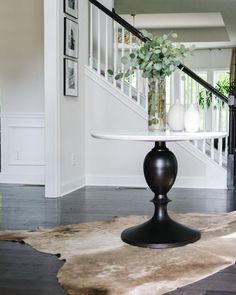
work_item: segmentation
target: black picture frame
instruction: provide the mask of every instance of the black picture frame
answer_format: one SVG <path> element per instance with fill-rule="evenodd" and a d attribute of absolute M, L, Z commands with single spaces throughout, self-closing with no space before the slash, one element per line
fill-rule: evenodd
<path fill-rule="evenodd" d="M 78 19 L 78 0 L 64 0 L 64 13 L 65 13 L 77 19 Z"/>
<path fill-rule="evenodd" d="M 64 96 L 77 97 L 78 97 L 78 61 L 72 59 L 66 58 L 64 58 Z"/>
<path fill-rule="evenodd" d="M 78 23 L 70 19 L 65 17 L 64 20 L 64 55 L 74 58 L 78 58 L 78 45 L 79 36 Z"/>

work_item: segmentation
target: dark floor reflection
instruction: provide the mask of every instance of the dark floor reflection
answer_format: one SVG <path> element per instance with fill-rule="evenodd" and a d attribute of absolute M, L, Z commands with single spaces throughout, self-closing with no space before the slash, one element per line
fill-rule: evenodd
<path fill-rule="evenodd" d="M 153 211 L 153 204 L 148 201 L 152 199 L 153 194 L 150 190 L 144 189 L 120 189 L 113 187 L 87 187 L 72 193 L 65 197 L 54 199 L 48 199 L 44 198 L 44 187 L 40 186 L 6 185 L 0 185 L 0 230 L 9 229 L 34 229 L 38 227 L 51 227 L 59 225 L 109 219 L 115 215 L 126 215 L 137 214 L 152 215 Z M 169 205 L 170 210 L 178 212 L 195 212 L 214 213 L 227 212 L 236 210 L 236 192 L 227 190 L 188 189 L 175 188 L 169 192 L 169 197 L 172 201 Z"/>
<path fill-rule="evenodd" d="M 0 241 L 0 294 L 5 295 L 66 295 L 67 293 L 58 283 L 57 276 L 58 270 L 63 266 L 64 262 L 58 259 L 55 255 L 51 255 L 36 251 L 30 246 L 25 244 L 2 241 Z"/>

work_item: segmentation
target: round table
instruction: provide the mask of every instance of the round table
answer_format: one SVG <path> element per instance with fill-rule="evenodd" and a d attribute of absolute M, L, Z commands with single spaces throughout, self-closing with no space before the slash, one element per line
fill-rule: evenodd
<path fill-rule="evenodd" d="M 150 220 L 140 225 L 134 226 L 123 231 L 120 238 L 125 242 L 132 245 L 151 248 L 164 248 L 182 246 L 197 241 L 200 237 L 200 232 L 195 229 L 187 227 L 175 221 L 168 216 L 167 206 L 170 201 L 167 196 L 167 194 L 173 185 L 177 176 L 178 164 L 175 156 L 166 146 L 166 142 L 197 140 L 220 138 L 227 136 L 227 133 L 223 132 L 198 132 L 194 133 L 182 132 L 172 132 L 168 131 L 164 132 L 136 131 L 121 131 L 119 132 L 110 132 L 92 133 L 93 138 L 105 139 L 137 141 L 151 142 L 155 142 L 155 146 L 146 156 L 144 160 L 143 169 L 145 178 L 148 185 L 155 195 L 152 201 L 155 207 L 154 215 Z"/>

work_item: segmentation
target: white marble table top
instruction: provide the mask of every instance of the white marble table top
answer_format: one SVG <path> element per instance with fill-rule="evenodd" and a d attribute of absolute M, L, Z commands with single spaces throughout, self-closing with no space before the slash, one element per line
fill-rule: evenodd
<path fill-rule="evenodd" d="M 197 132 L 193 133 L 187 132 L 172 132 L 168 130 L 164 132 L 142 131 L 129 131 L 125 130 L 127 131 L 102 132 L 104 131 L 99 132 L 95 132 L 91 134 L 93 138 L 106 139 L 122 140 L 139 141 L 144 141 L 148 142 L 159 141 L 181 141 L 198 140 L 218 138 L 222 138 L 227 136 L 227 132 Z"/>

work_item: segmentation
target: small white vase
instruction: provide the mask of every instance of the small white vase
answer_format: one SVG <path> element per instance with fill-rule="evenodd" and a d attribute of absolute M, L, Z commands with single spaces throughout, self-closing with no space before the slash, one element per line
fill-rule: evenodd
<path fill-rule="evenodd" d="M 199 131 L 200 125 L 200 114 L 198 109 L 196 105 L 192 104 L 190 104 L 190 105 L 186 112 L 185 111 L 184 122 L 185 131 L 188 132 L 195 132 Z"/>
<path fill-rule="evenodd" d="M 169 126 L 172 131 L 183 131 L 184 127 L 184 115 L 185 111 L 184 107 L 181 103 L 179 99 L 177 99 L 173 105 L 171 107 L 168 113 L 168 124 Z"/>

